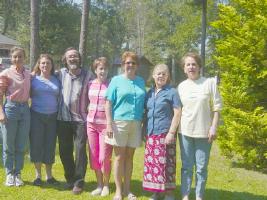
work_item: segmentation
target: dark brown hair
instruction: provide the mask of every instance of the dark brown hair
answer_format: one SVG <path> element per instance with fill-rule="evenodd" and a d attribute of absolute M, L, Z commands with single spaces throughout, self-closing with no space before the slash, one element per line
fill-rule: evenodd
<path fill-rule="evenodd" d="M 51 71 L 51 75 L 54 74 L 55 69 L 54 64 L 52 57 L 48 54 L 40 54 L 40 55 L 37 61 L 35 66 L 34 67 L 32 71 L 34 74 L 40 75 L 41 73 L 40 67 L 39 69 L 41 59 L 44 58 L 49 59 L 51 62 L 52 67 Z"/>

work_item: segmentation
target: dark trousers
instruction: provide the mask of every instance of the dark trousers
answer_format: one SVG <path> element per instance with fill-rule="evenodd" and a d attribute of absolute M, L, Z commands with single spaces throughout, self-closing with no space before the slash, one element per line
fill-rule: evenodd
<path fill-rule="evenodd" d="M 59 150 L 61 161 L 63 165 L 65 178 L 68 183 L 72 183 L 76 186 L 83 187 L 84 183 L 84 178 L 86 173 L 87 163 L 86 145 L 87 141 L 86 128 L 86 124 L 81 122 L 74 122 L 58 121 L 58 134 Z M 75 158 L 74 160 L 73 151 L 75 148 Z"/>

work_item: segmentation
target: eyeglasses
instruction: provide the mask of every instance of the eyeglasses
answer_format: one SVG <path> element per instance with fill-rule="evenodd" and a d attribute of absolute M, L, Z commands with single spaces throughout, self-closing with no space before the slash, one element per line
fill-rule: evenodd
<path fill-rule="evenodd" d="M 134 62 L 128 61 L 130 62 L 124 62 L 126 63 L 124 64 L 131 65 L 129 64 L 136 65 L 136 62 Z"/>

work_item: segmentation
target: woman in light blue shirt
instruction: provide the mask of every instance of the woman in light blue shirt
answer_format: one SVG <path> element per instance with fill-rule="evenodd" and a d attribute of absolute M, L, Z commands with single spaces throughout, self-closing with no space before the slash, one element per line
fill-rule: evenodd
<path fill-rule="evenodd" d="M 36 178 L 32 183 L 37 186 L 42 186 L 41 164 L 44 163 L 46 168 L 46 182 L 49 184 L 55 184 L 59 182 L 52 176 L 52 165 L 55 161 L 56 133 L 56 120 L 58 108 L 58 99 L 60 87 L 59 81 L 57 79 L 54 75 L 54 66 L 53 61 L 50 55 L 46 54 L 41 54 L 38 60 L 36 65 L 33 70 L 34 75 L 31 82 L 31 98 L 32 102 L 31 109 L 31 118 L 30 141 L 30 150 L 31 160 L 34 164 L 36 173 Z"/>
<path fill-rule="evenodd" d="M 122 200 L 124 195 L 130 200 L 134 200 L 138 198 L 130 192 L 130 184 L 133 166 L 133 159 L 135 148 L 141 146 L 141 123 L 144 109 L 145 91 L 145 83 L 143 79 L 135 74 L 138 66 L 138 58 L 136 54 L 132 52 L 125 52 L 122 56 L 122 62 L 123 74 L 114 77 L 111 81 L 106 94 L 106 105 L 107 127 L 107 136 L 105 141 L 113 146 L 115 155 L 114 166 L 114 178 L 116 186 L 116 191 L 113 200 Z"/>

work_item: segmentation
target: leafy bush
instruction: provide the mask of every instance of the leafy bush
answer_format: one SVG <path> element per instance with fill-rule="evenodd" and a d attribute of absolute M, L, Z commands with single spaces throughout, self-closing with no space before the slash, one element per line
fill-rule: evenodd
<path fill-rule="evenodd" d="M 259 169 L 264 169 L 267 165 L 267 117 L 266 113 L 267 79 L 267 0 L 261 1 L 253 0 L 249 1 L 239 0 L 233 0 L 230 5 L 221 5 L 219 8 L 219 19 L 212 23 L 215 38 L 216 53 L 214 57 L 220 69 L 221 75 L 221 83 L 220 87 L 224 102 L 224 108 L 222 113 L 223 119 L 223 124 L 219 130 L 219 143 L 223 152 L 229 156 L 236 156 L 240 158 L 240 162 L 244 163 L 248 167 L 253 167 Z"/>

